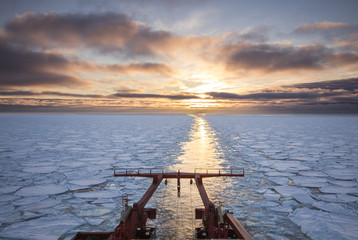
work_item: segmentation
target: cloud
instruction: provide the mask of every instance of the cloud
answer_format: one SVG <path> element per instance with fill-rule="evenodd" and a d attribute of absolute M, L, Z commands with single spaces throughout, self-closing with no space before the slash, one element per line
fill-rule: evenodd
<path fill-rule="evenodd" d="M 0 89 L 10 88 L 33 87 L 89 87 L 91 82 L 75 75 L 88 72 L 97 73 L 114 73 L 127 76 L 141 74 L 168 77 L 176 73 L 171 67 L 163 63 L 137 62 L 126 64 L 103 64 L 78 60 L 74 57 L 70 58 L 66 57 L 60 53 L 53 53 L 46 51 L 33 51 L 21 46 L 17 46 L 7 42 L 3 39 L 0 39 Z"/>
<path fill-rule="evenodd" d="M 204 93 L 214 99 L 242 100 L 248 99 L 264 101 L 269 100 L 299 99 L 297 100 L 328 98 L 333 100 L 340 98 L 354 98 L 358 99 L 356 95 L 358 92 L 358 78 L 351 78 L 349 79 L 331 80 L 327 81 L 315 82 L 304 83 L 288 85 L 284 85 L 279 88 L 275 89 L 266 89 L 259 92 L 247 94 L 239 94 L 224 92 L 210 92 Z"/>
<path fill-rule="evenodd" d="M 328 31 L 340 29 L 347 29 L 352 28 L 352 25 L 347 23 L 339 22 L 333 22 L 323 21 L 325 22 L 306 23 L 303 24 L 297 27 L 294 31 L 303 33 L 307 32 L 326 31 Z"/>
<path fill-rule="evenodd" d="M 169 31 L 163 30 L 153 30 L 151 26 L 134 20 L 127 15 L 118 13 L 97 13 L 93 14 L 73 13 L 53 13 L 55 12 L 37 14 L 29 12 L 21 15 L 17 15 L 14 19 L 5 25 L 2 34 L 8 42 L 30 48 L 50 49 L 53 48 L 66 48 L 78 50 L 82 49 L 93 50 L 102 54 L 120 55 L 125 58 L 152 57 L 170 57 L 177 56 L 178 54 L 198 52 L 208 48 L 221 41 L 222 37 L 194 36 L 178 36 Z"/>
<path fill-rule="evenodd" d="M 350 35 L 358 33 L 358 24 L 345 23 L 341 22 L 333 22 L 323 21 L 325 22 L 306 23 L 299 26 L 293 31 L 294 34 L 299 35 L 317 35 L 324 38 L 324 39 L 329 41 L 339 39 L 343 40 L 347 39 Z"/>
<path fill-rule="evenodd" d="M 26 46 L 32 46 L 49 48 L 54 47 L 81 48 L 89 48 L 97 50 L 103 53 L 110 53 L 114 51 L 126 52 L 129 55 L 155 55 L 155 48 L 159 46 L 164 46 L 169 39 L 172 38 L 172 33 L 165 31 L 155 31 L 149 26 L 130 19 L 126 14 L 112 13 L 84 14 L 71 14 L 73 13 L 58 14 L 53 12 L 38 14 L 28 12 L 22 15 L 18 15 L 11 21 L 5 25 L 4 31 L 9 41 Z"/>
<path fill-rule="evenodd" d="M 315 45 L 298 47 L 276 44 L 256 44 L 241 43 L 225 47 L 222 51 L 225 55 L 221 57 L 226 59 L 226 65 L 229 70 L 245 69 L 249 70 L 254 69 L 262 70 L 268 72 L 287 70 L 317 70 L 323 68 L 327 61 L 327 54 L 329 54 L 328 49 L 321 45 Z"/>
<path fill-rule="evenodd" d="M 335 45 L 340 48 L 344 50 L 353 51 L 357 51 L 358 49 L 358 31 L 355 33 L 353 33 L 341 38 L 335 38 L 334 41 Z"/>
<path fill-rule="evenodd" d="M 71 66 L 69 61 L 60 55 L 56 54 L 49 54 L 30 51 L 23 48 L 18 48 L 5 43 L 0 40 L 0 87 L 41 86 L 65 86 L 67 87 L 82 86 L 86 85 L 85 81 L 63 73 L 65 69 Z"/>
<path fill-rule="evenodd" d="M 353 51 L 349 52 L 341 52 L 336 49 L 327 47 L 321 44 L 317 44 L 298 46 L 283 44 L 276 44 L 264 43 L 260 44 L 244 43 L 238 43 L 234 44 L 226 44 L 214 53 L 217 56 L 216 61 L 222 61 L 229 72 L 238 72 L 243 71 L 258 70 L 266 73 L 270 73 L 282 71 L 288 71 L 292 72 L 299 71 L 318 71 L 328 69 L 335 67 L 358 68 L 358 52 Z"/>
<path fill-rule="evenodd" d="M 344 53 L 336 53 L 328 55 L 327 54 L 327 59 L 331 66 L 332 67 L 338 67 L 342 66 L 351 67 L 357 69 L 358 69 L 358 52 L 352 52 L 346 53 L 342 52 Z"/>
<path fill-rule="evenodd" d="M 76 97 L 83 98 L 101 98 L 106 97 L 102 95 L 90 94 L 84 94 L 66 93 L 62 92 L 46 91 L 41 92 L 27 91 L 0 91 L 0 96 L 48 96 L 67 97 L 73 97 L 78 98 Z"/>
<path fill-rule="evenodd" d="M 180 94 L 171 95 L 159 94 L 150 94 L 132 93 L 124 93 L 120 92 L 122 93 L 117 93 L 112 95 L 113 97 L 126 98 L 165 98 L 173 100 L 178 100 L 195 99 L 199 99 L 199 97 L 194 95 Z"/>
<path fill-rule="evenodd" d="M 305 83 L 297 84 L 286 86 L 287 87 L 301 88 L 314 89 L 326 89 L 331 91 L 336 90 L 345 90 L 350 92 L 357 93 L 358 91 L 358 78 L 351 78 L 349 79 L 337 80 L 323 81 L 319 82 Z"/>
<path fill-rule="evenodd" d="M 162 94 L 153 94 L 137 93 L 133 93 L 133 90 L 129 90 L 119 90 L 117 93 L 108 95 L 88 94 L 81 94 L 69 93 L 50 91 L 37 92 L 31 91 L 0 91 L 0 96 L 16 96 L 20 97 L 29 96 L 38 96 L 36 97 L 45 96 L 70 97 L 75 98 L 104 98 L 102 99 L 109 98 L 150 98 L 154 99 L 163 98 L 174 100 L 199 99 L 199 97 L 194 95 L 186 94 L 174 94 L 170 95 Z"/>
<path fill-rule="evenodd" d="M 204 94 L 211 96 L 215 99 L 228 99 L 235 100 L 233 99 L 242 100 L 246 99 L 259 100 L 272 100 L 293 99 L 314 99 L 322 97 L 341 95 L 343 93 L 325 93 L 311 92 L 307 92 L 301 91 L 303 92 L 264 92 L 256 93 L 241 95 L 232 93 L 218 92 L 209 92 Z"/>
<path fill-rule="evenodd" d="M 171 67 L 166 64 L 162 63 L 131 63 L 129 64 L 117 64 L 101 65 L 100 68 L 105 70 L 107 71 L 111 71 L 124 75 L 135 75 L 139 73 L 143 73 L 161 76 L 170 76 L 175 72 Z"/>
<path fill-rule="evenodd" d="M 269 39 L 269 34 L 272 29 L 272 28 L 266 25 L 261 25 L 244 31 L 238 32 L 233 32 L 228 35 L 226 40 L 228 41 L 241 42 L 267 42 Z"/>

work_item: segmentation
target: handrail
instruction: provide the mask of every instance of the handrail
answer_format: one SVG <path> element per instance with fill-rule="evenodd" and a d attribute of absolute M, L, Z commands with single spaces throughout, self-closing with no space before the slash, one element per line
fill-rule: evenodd
<path fill-rule="evenodd" d="M 164 172 L 163 168 L 114 168 L 114 175 L 118 174 L 125 175 L 132 175 L 136 174 L 139 175 L 143 174 L 147 174 L 151 175 L 155 173 L 155 174 L 160 173 L 164 173 Z"/>
<path fill-rule="evenodd" d="M 243 168 L 195 168 L 194 171 L 190 173 L 186 172 L 182 172 L 179 170 L 176 172 L 166 171 L 162 168 L 114 168 L 114 176 L 127 176 L 150 177 L 155 177 L 161 174 L 165 177 L 171 178 L 174 174 L 178 178 L 187 178 L 192 175 L 199 174 L 203 177 L 220 176 L 244 176 L 245 172 Z"/>

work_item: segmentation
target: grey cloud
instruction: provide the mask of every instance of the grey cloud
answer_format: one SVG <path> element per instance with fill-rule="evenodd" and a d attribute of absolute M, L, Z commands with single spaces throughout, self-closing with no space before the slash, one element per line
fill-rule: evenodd
<path fill-rule="evenodd" d="M 60 92 L 48 91 L 39 92 L 27 91 L 0 91 L 0 96 L 49 96 L 47 95 L 62 97 L 71 97 L 90 98 L 97 98 L 106 97 L 102 95 L 88 94 L 77 94 Z"/>
<path fill-rule="evenodd" d="M 303 35 L 317 35 L 323 37 L 327 40 L 332 40 L 333 38 L 346 36 L 347 35 L 358 32 L 358 24 L 354 24 L 339 22 L 331 22 L 323 21 L 325 22 L 320 22 L 308 23 L 302 24 L 296 28 L 293 32 L 294 34 Z"/>
<path fill-rule="evenodd" d="M 131 19 L 125 14 L 111 13 L 85 14 L 57 14 L 53 12 L 45 14 L 26 13 L 15 18 L 5 26 L 4 31 L 8 40 L 26 46 L 49 47 L 65 47 L 74 48 L 83 47 L 92 48 L 102 52 L 110 53 L 114 51 L 119 51 L 127 53 L 127 55 L 155 55 L 155 46 L 159 46 L 172 37 L 172 33 L 165 31 L 154 31 L 148 26 L 137 22 Z"/>
<path fill-rule="evenodd" d="M 134 94 L 132 90 L 120 90 L 118 93 L 109 95 L 84 94 L 77 94 L 60 92 L 42 91 L 44 92 L 22 91 L 0 91 L 0 96 L 47 96 L 49 95 L 61 97 L 90 98 L 155 98 L 164 98 L 172 100 L 198 99 L 199 97 L 194 95 L 184 94 L 164 95 L 166 94 L 149 94 L 135 93 Z"/>
<path fill-rule="evenodd" d="M 147 73 L 155 75 L 164 76 L 170 76 L 174 71 L 171 67 L 166 64 L 162 63 L 150 63 L 146 62 L 148 63 L 136 63 L 124 64 L 120 64 L 102 65 L 102 68 L 119 73 L 119 74 L 130 75 L 136 74 L 140 72 L 141 73 Z"/>
<path fill-rule="evenodd" d="M 270 100 L 291 99 L 313 99 L 321 97 L 324 97 L 340 95 L 343 93 L 329 93 L 307 92 L 264 92 L 248 94 L 242 95 L 230 93 L 220 92 L 208 92 L 206 94 L 216 99 L 228 99 L 235 100 L 233 99 L 241 100 L 245 99 L 258 100 Z"/>
<path fill-rule="evenodd" d="M 114 97 L 125 98 L 165 98 L 173 100 L 178 100 L 193 99 L 197 99 L 200 98 L 194 95 L 184 95 L 186 94 L 178 95 L 172 95 L 154 94 L 149 94 L 131 93 L 119 93 L 111 95 Z"/>
<path fill-rule="evenodd" d="M 63 69 L 69 66 L 69 61 L 59 55 L 34 52 L 21 48 L 15 47 L 0 41 L 0 87 L 30 86 L 63 86 L 86 85 L 83 81 L 68 75 L 52 71 L 56 69 Z"/>
<path fill-rule="evenodd" d="M 238 68 L 253 69 L 260 69 L 269 72 L 284 70 L 311 69 L 322 69 L 326 61 L 326 57 L 329 51 L 323 46 L 317 45 L 302 47 L 296 47 L 281 45 L 260 44 L 252 45 L 245 44 L 245 45 L 238 44 L 237 46 L 232 46 L 228 56 L 227 57 L 227 66 L 230 70 L 234 70 Z"/>
<path fill-rule="evenodd" d="M 286 86 L 285 87 L 305 88 L 312 89 L 317 89 L 338 90 L 344 90 L 352 92 L 358 92 L 358 78 L 349 78 L 351 79 L 334 80 L 317 82 L 305 83 L 297 84 Z"/>

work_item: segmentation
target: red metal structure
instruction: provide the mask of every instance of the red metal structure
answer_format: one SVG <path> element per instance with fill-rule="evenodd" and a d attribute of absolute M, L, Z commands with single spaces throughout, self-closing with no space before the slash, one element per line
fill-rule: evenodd
<path fill-rule="evenodd" d="M 131 207 L 127 203 L 125 199 L 125 208 L 120 219 L 120 223 L 113 232 L 99 233 L 80 232 L 71 240 L 93 239 L 89 237 L 96 237 L 96 239 L 117 240 L 137 239 L 150 238 L 155 234 L 155 227 L 146 227 L 147 219 L 156 219 L 156 208 L 145 208 L 145 206 L 161 183 L 163 179 L 177 178 L 178 183 L 177 187 L 179 196 L 180 192 L 180 179 L 184 178 L 193 179 L 194 178 L 205 209 L 195 209 L 195 213 L 196 219 L 202 219 L 204 228 L 196 228 L 195 238 L 212 239 L 216 238 L 223 239 L 231 238 L 248 240 L 253 239 L 231 212 L 223 213 L 221 207 L 217 207 L 210 201 L 203 184 L 203 178 L 216 177 L 244 177 L 244 169 L 196 169 L 194 173 L 180 172 L 165 172 L 161 169 L 135 168 L 137 169 L 114 169 L 114 177 L 143 177 L 152 178 L 153 182 L 140 200 Z"/>

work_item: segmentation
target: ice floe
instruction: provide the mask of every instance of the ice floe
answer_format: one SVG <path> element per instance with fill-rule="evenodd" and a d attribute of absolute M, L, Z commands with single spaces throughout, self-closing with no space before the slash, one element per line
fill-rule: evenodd
<path fill-rule="evenodd" d="M 334 213 L 330 213 L 322 211 L 313 210 L 305 207 L 297 209 L 294 213 L 289 216 L 290 219 L 301 227 L 302 231 L 310 237 L 314 239 L 355 239 L 358 235 L 358 216 L 349 216 L 341 214 Z"/>
<path fill-rule="evenodd" d="M 23 196 L 32 196 L 43 195 L 58 194 L 66 192 L 69 189 L 65 186 L 52 184 L 47 184 L 49 185 L 40 185 L 30 186 L 22 188 L 15 193 L 16 195 Z"/>
<path fill-rule="evenodd" d="M 0 238 L 6 239 L 70 239 L 78 231 L 112 231 L 117 224 L 121 209 L 121 195 L 128 193 L 131 203 L 138 200 L 150 184 L 151 180 L 128 178 L 124 180 L 112 177 L 114 167 L 162 167 L 167 169 L 181 162 L 186 144 L 193 137 L 189 133 L 193 130 L 194 122 L 193 117 L 182 115 L 173 116 L 161 115 L 156 116 L 146 115 L 28 115 L 0 115 L 0 157 L 1 161 L 0 178 Z M 234 178 L 217 183 L 208 181 L 215 187 L 210 189 L 211 199 L 217 204 L 223 202 L 242 222 L 255 239 L 356 239 L 357 234 L 358 184 L 358 130 L 357 117 L 261 116 L 205 116 L 210 129 L 209 134 L 215 137 L 210 139 L 216 155 L 207 160 L 207 166 L 213 166 L 219 158 L 221 167 L 245 167 L 246 177 L 238 179 Z M 155 207 L 166 202 L 175 211 L 179 202 L 167 202 L 168 190 L 160 187 L 158 194 L 149 205 Z M 194 155 L 187 161 L 195 161 L 198 157 Z"/>

